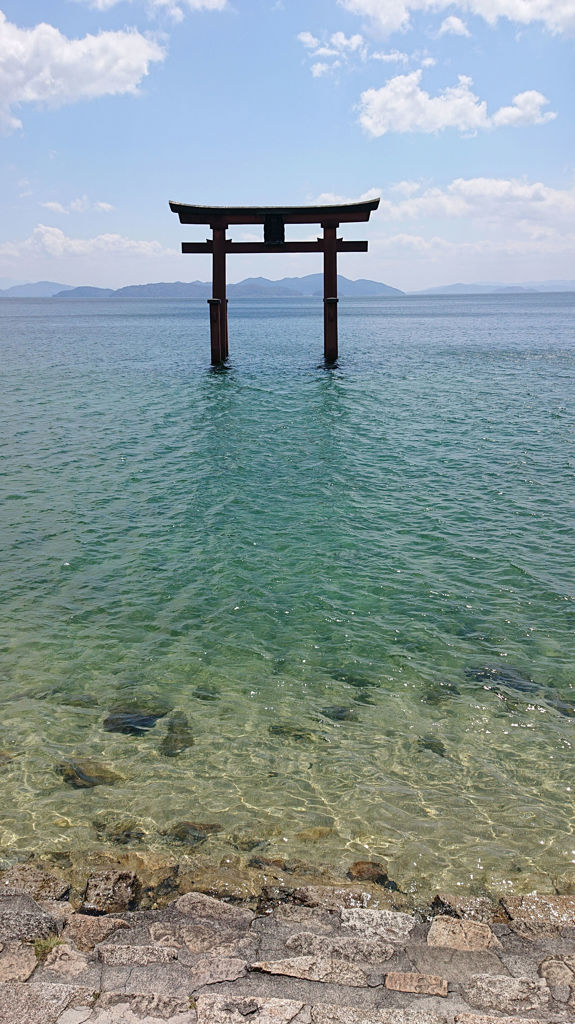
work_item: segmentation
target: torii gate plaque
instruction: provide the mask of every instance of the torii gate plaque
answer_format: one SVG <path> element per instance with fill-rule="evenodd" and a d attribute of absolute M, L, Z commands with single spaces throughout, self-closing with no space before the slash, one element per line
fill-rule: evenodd
<path fill-rule="evenodd" d="M 210 306 L 211 364 L 221 364 L 228 356 L 228 335 L 226 281 L 226 255 L 240 253 L 301 253 L 322 252 L 324 257 L 324 356 L 327 363 L 334 363 L 338 355 L 337 306 L 337 252 L 366 252 L 368 247 L 367 241 L 345 241 L 337 236 L 337 229 L 341 223 L 368 221 L 371 213 L 379 206 L 379 199 L 350 204 L 300 207 L 215 207 L 170 203 L 171 212 L 177 213 L 182 224 L 209 224 L 214 238 L 205 242 L 182 242 L 183 254 L 209 253 L 213 255 L 212 298 L 208 300 Z M 226 238 L 226 231 L 230 225 L 262 224 L 264 228 L 264 242 L 234 242 Z M 319 224 L 323 229 L 323 237 L 313 241 L 285 242 L 285 224 Z"/>

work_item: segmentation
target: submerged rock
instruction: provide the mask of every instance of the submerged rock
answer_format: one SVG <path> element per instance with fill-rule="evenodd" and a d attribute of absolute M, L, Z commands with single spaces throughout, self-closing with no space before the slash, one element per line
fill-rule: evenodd
<path fill-rule="evenodd" d="M 0 768 L 9 764 L 13 761 L 16 756 L 17 755 L 9 751 L 4 750 L 0 750 Z"/>
<path fill-rule="evenodd" d="M 506 666 L 485 666 L 478 668 L 466 670 L 466 678 L 485 684 L 506 686 L 518 692 L 525 693 L 539 692 L 540 688 L 536 682 L 512 667 Z"/>
<path fill-rule="evenodd" d="M 286 723 L 270 725 L 269 730 L 271 735 L 293 740 L 299 742 L 314 742 L 318 739 L 318 735 L 313 730 L 309 730 L 293 724 Z"/>
<path fill-rule="evenodd" d="M 80 789 L 93 788 L 99 785 L 113 785 L 122 780 L 122 777 L 104 766 L 98 762 L 87 759 L 80 759 L 61 763 L 55 767 L 55 771 L 63 778 L 64 782 L 74 788 Z"/>
<path fill-rule="evenodd" d="M 354 709 L 344 706 L 334 705 L 320 709 L 320 713 L 324 716 L 336 722 L 343 721 L 349 721 L 358 722 L 358 717 L 357 713 Z"/>
<path fill-rule="evenodd" d="M 100 838 L 112 843 L 120 845 L 131 845 L 140 843 L 146 836 L 146 831 L 140 823 L 134 819 L 128 818 L 112 821 L 95 821 L 92 823 L 95 830 Z"/>
<path fill-rule="evenodd" d="M 433 706 L 438 705 L 454 696 L 460 696 L 460 691 L 456 685 L 449 681 L 441 681 L 434 683 L 427 683 L 423 690 L 422 697 L 424 702 Z"/>
<path fill-rule="evenodd" d="M 445 744 L 439 739 L 431 735 L 426 735 L 417 739 L 417 746 L 420 751 L 427 751 L 445 759 L 447 754 Z"/>
<path fill-rule="evenodd" d="M 230 837 L 230 844 L 240 852 L 249 852 L 258 849 L 262 849 L 269 846 L 269 840 L 262 839 L 247 835 L 235 834 Z"/>
<path fill-rule="evenodd" d="M 221 693 L 217 688 L 208 684 L 203 686 L 198 686 L 193 692 L 193 696 L 197 699 L 207 702 L 217 701 L 221 697 Z"/>
<path fill-rule="evenodd" d="M 187 716 L 181 711 L 176 711 L 168 723 L 166 734 L 160 743 L 159 748 L 160 753 L 167 757 L 176 757 L 194 744 L 194 738 L 189 727 L 189 722 Z"/>
<path fill-rule="evenodd" d="M 391 891 L 398 892 L 400 891 L 396 883 L 388 876 L 383 864 L 379 862 L 365 861 L 357 861 L 352 864 L 347 872 L 347 877 L 354 881 L 372 882 L 381 886 Z"/>
<path fill-rule="evenodd" d="M 202 823 L 187 821 L 182 821 L 175 824 L 163 832 L 166 837 L 189 846 L 195 846 L 205 842 L 209 835 L 221 831 L 221 825 L 213 823 Z"/>
<path fill-rule="evenodd" d="M 171 705 L 161 700 L 149 701 L 144 699 L 140 702 L 128 702 L 116 705 L 110 711 L 103 723 L 104 730 L 110 732 L 116 732 L 129 735 L 143 735 L 153 728 L 158 720 L 168 714 L 172 709 Z"/>

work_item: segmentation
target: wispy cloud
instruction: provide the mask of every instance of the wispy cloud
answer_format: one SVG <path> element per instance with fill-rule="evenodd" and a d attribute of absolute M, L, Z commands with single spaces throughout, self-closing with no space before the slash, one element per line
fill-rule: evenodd
<path fill-rule="evenodd" d="M 106 202 L 100 201 L 93 202 L 85 195 L 65 204 L 55 201 L 48 201 L 40 202 L 39 205 L 51 212 L 64 215 L 71 213 L 100 212 L 109 213 L 116 208 L 111 204 Z"/>

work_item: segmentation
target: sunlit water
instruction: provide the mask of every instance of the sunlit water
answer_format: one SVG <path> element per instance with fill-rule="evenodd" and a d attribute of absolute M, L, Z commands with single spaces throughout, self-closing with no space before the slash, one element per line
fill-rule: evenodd
<path fill-rule="evenodd" d="M 238 301 L 231 306 L 229 369 L 211 371 L 206 302 L 7 300 L 0 303 L 2 365 L 2 538 L 0 684 L 1 855 L 9 861 L 32 852 L 112 847 L 106 826 L 126 814 L 141 824 L 140 846 L 167 849 L 173 824 L 183 820 L 218 824 L 201 849 L 218 864 L 237 836 L 260 839 L 267 856 L 297 857 L 343 871 L 356 858 L 383 858 L 402 889 L 458 883 L 493 889 L 551 884 L 575 862 L 574 805 L 574 447 L 575 295 L 472 297 L 340 302 L 340 363 L 334 370 L 321 367 L 322 309 L 318 300 Z M 106 731 L 103 723 L 114 706 L 128 702 L 152 711 L 160 700 L 188 716 L 187 746 L 170 758 L 164 752 L 172 711 L 141 736 Z M 67 784 L 57 767 L 73 759 L 92 759 L 120 776 L 115 784 L 79 790 Z M 326 828 L 316 843 L 297 834 L 317 826 Z"/>

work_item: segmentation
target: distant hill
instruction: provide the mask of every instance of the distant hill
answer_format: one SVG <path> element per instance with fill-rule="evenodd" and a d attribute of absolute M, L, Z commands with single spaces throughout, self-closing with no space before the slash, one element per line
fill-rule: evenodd
<path fill-rule="evenodd" d="M 502 294 L 524 294 L 540 292 L 554 292 L 575 291 L 575 281 L 549 281 L 547 282 L 531 282 L 520 284 L 486 283 L 460 283 L 432 288 L 411 293 L 415 295 L 457 295 Z"/>
<path fill-rule="evenodd" d="M 48 298 L 66 291 L 71 290 L 71 286 L 53 282 L 45 281 L 14 285 L 6 289 L 0 290 L 0 298 L 6 297 L 35 298 Z"/>
<path fill-rule="evenodd" d="M 125 298 L 129 297 L 176 298 L 208 298 L 211 294 L 211 283 L 198 281 L 188 283 L 180 282 L 165 282 L 126 286 L 116 290 L 95 288 L 88 286 L 76 288 L 67 288 L 55 296 L 59 298 L 114 297 Z M 237 283 L 228 285 L 228 296 L 237 298 L 310 296 L 323 295 L 323 274 L 316 274 L 303 277 L 290 278 L 274 281 L 261 277 L 249 278 Z M 353 281 L 342 276 L 338 276 L 338 290 L 341 297 L 356 297 L 401 295 L 405 293 L 382 283 L 366 280 Z"/>

